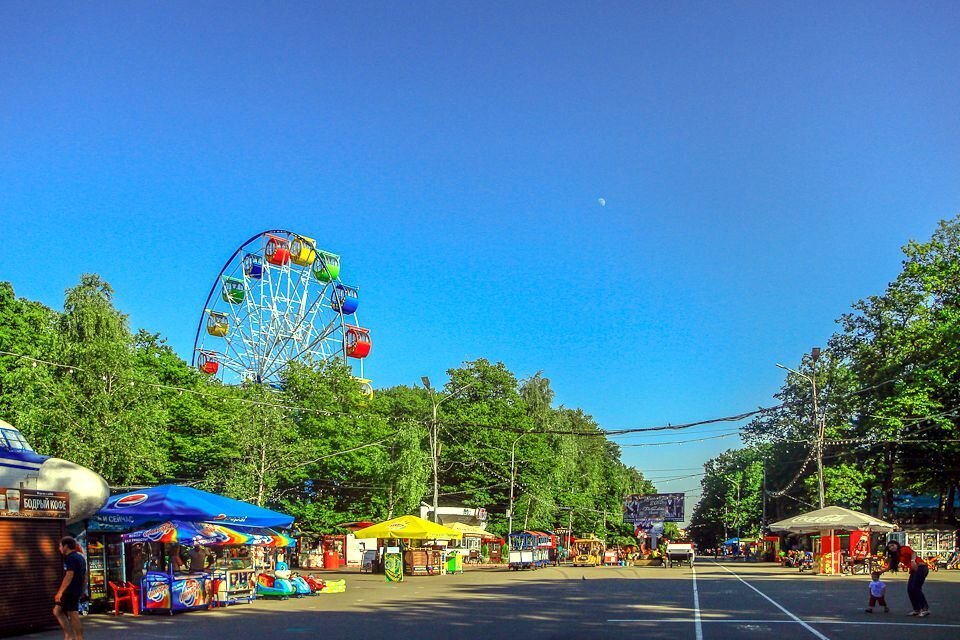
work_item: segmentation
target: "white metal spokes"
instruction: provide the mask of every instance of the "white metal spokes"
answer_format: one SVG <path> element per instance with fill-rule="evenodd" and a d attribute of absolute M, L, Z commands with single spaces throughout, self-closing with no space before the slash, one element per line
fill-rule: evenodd
<path fill-rule="evenodd" d="M 242 280 L 244 285 L 244 300 L 239 303 L 225 302 L 218 289 L 210 310 L 226 314 L 229 319 L 229 329 L 224 337 L 217 337 L 204 333 L 197 347 L 218 352 L 224 381 L 230 383 L 250 381 L 276 384 L 288 362 L 299 360 L 323 361 L 335 357 L 344 358 L 344 315 L 330 305 L 330 292 L 339 280 L 327 283 L 316 280 L 310 266 L 301 267 L 289 262 L 282 266 L 268 263 L 265 255 L 266 233 L 243 247 L 221 275 L 221 287 L 223 277 L 232 277 Z M 248 276 L 242 267 L 246 254 L 259 255 L 262 261 L 262 278 Z M 350 324 L 357 323 L 352 316 Z"/>

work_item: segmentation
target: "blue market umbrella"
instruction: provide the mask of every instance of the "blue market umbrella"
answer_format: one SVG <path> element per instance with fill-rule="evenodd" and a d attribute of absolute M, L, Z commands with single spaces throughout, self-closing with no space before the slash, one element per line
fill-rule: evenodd
<path fill-rule="evenodd" d="M 244 502 L 193 488 L 177 485 L 162 485 L 110 497 L 104 507 L 92 517 L 92 523 L 95 529 L 98 525 L 108 528 L 131 528 L 173 520 L 184 522 L 213 522 L 228 525 L 240 525 L 254 527 L 289 527 L 293 522 L 293 517 Z"/>

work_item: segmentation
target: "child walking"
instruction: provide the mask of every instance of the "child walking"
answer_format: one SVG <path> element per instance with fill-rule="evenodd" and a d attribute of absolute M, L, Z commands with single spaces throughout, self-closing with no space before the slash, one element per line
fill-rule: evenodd
<path fill-rule="evenodd" d="M 869 585 L 870 598 L 868 607 L 864 611 L 868 613 L 873 613 L 873 607 L 878 604 L 884 607 L 884 612 L 889 612 L 889 608 L 885 600 L 885 594 L 887 586 L 884 582 L 880 581 L 880 572 L 873 572 L 871 575 L 871 581 Z"/>

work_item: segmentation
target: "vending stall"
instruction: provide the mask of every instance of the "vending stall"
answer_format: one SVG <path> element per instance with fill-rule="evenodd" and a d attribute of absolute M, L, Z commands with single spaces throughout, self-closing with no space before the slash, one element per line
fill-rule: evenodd
<path fill-rule="evenodd" d="M 18 633 L 41 629 L 56 623 L 51 613 L 52 598 L 63 576 L 63 563 L 58 544 L 65 531 L 65 523 L 70 512 L 68 493 L 0 487 L 0 635 Z M 25 576 L 29 576 L 29 594 L 42 594 L 48 597 L 25 597 Z"/>
<path fill-rule="evenodd" d="M 463 536 L 461 532 L 423 519 L 416 516 L 401 516 L 357 531 L 355 535 L 359 538 L 375 538 L 381 541 L 406 541 L 402 553 L 403 572 L 407 575 L 437 575 L 446 571 L 444 546 L 436 543 L 443 541 L 461 540 Z M 401 552 L 399 547 L 383 545 L 386 554 L 385 559 L 388 581 L 396 571 L 393 557 Z M 393 548 L 397 551 L 387 551 Z"/>
<path fill-rule="evenodd" d="M 322 538 L 321 544 L 323 552 L 323 567 L 326 569 L 337 569 L 347 564 L 347 536 L 340 534 L 324 534 Z"/>
<path fill-rule="evenodd" d="M 459 522 L 455 522 L 444 526 L 462 532 L 463 537 L 459 545 L 447 549 L 448 555 L 453 554 L 459 555 L 464 563 L 477 564 L 481 562 L 483 557 L 483 543 L 500 539 L 495 535 L 480 527 Z"/>
<path fill-rule="evenodd" d="M 258 569 L 252 553 L 236 550 L 247 546 L 284 546 L 294 543 L 292 539 L 275 531 L 271 527 L 289 527 L 294 520 L 291 516 L 193 488 L 176 485 L 163 485 L 111 497 L 93 519 L 93 523 L 127 530 L 122 539 L 127 549 L 136 550 L 138 559 L 135 568 L 139 576 L 140 609 L 147 611 L 160 610 L 170 612 L 208 607 L 212 599 L 225 602 L 252 597 Z M 211 554 L 212 565 L 204 567 L 202 571 L 181 571 L 176 555 L 180 546 L 189 547 L 195 545 L 214 548 L 220 552 Z"/>
<path fill-rule="evenodd" d="M 770 524 L 770 530 L 798 534 L 813 534 L 814 554 L 814 564 L 820 574 L 837 575 L 844 571 L 843 549 L 839 532 L 888 532 L 894 530 L 896 526 L 870 515 L 835 506 L 831 506 Z"/>

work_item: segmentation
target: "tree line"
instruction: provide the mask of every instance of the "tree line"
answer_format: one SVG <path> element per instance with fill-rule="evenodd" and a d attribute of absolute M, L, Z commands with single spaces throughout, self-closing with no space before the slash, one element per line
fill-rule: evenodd
<path fill-rule="evenodd" d="M 418 511 L 421 502 L 432 503 L 432 400 L 428 390 L 410 385 L 380 389 L 369 399 L 345 365 L 336 361 L 290 363 L 279 390 L 256 385 L 227 386 L 189 366 L 157 333 L 130 330 L 127 316 L 115 307 L 112 287 L 97 275 L 88 274 L 66 292 L 62 312 L 17 296 L 11 283 L 0 281 L 0 417 L 20 428 L 37 452 L 65 458 L 99 471 L 115 489 L 170 482 L 187 484 L 290 513 L 305 531 L 333 531 L 339 523 L 364 519 L 384 519 Z M 622 495 L 656 491 L 638 470 L 622 463 L 619 448 L 604 437 L 597 423 L 581 410 L 555 405 L 549 380 L 540 373 L 521 380 L 502 364 L 479 359 L 448 370 L 449 382 L 437 395 L 457 392 L 437 407 L 439 503 L 487 508 L 492 532 L 506 533 L 511 480 L 514 486 L 514 528 L 553 528 L 572 520 L 575 531 L 627 538 L 631 532 L 620 520 Z"/>
<path fill-rule="evenodd" d="M 691 530 L 702 543 L 712 547 L 723 535 L 757 536 L 761 531 L 765 505 L 768 522 L 818 507 L 819 486 L 816 457 L 817 429 L 822 429 L 825 503 L 866 511 L 890 520 L 956 524 L 960 461 L 960 216 L 942 221 L 929 241 L 904 245 L 901 271 L 882 293 L 859 300 L 838 319 L 839 330 L 829 337 L 822 352 L 808 354 L 794 372 L 789 372 L 776 396 L 778 406 L 755 417 L 742 431 L 746 447 L 726 452 L 704 464 L 703 493 L 691 519 Z M 924 497 L 919 508 L 908 511 L 895 510 L 896 499 L 904 494 Z M 816 387 L 817 415 L 814 419 L 814 382 Z"/>

